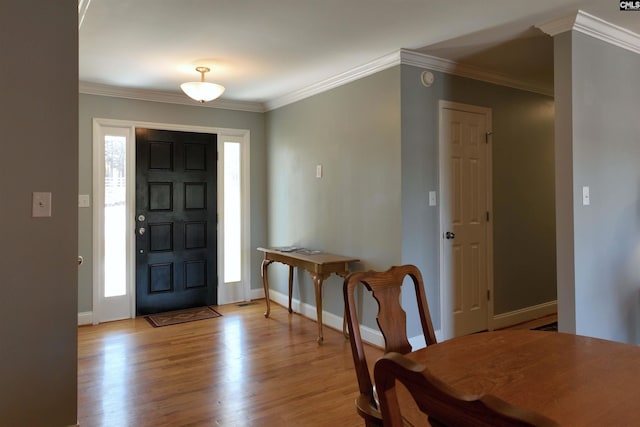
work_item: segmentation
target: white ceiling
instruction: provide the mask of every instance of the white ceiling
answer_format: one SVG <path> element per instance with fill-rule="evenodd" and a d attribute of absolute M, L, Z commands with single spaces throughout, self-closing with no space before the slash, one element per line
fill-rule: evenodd
<path fill-rule="evenodd" d="M 222 100 L 267 103 L 377 60 L 403 48 L 475 66 L 538 85 L 552 85 L 552 39 L 534 26 L 573 14 L 579 9 L 640 35 L 640 12 L 620 12 L 617 0 L 275 0 L 79 0 L 80 28 L 79 55 L 79 76 L 80 82 L 132 90 L 180 93 L 179 83 L 200 79 L 194 67 L 204 64 L 212 69 L 205 79 L 227 87 Z"/>

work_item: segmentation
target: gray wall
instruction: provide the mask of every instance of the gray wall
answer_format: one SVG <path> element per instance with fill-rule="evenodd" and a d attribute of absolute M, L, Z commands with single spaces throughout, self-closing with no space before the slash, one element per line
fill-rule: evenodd
<path fill-rule="evenodd" d="M 557 199 L 559 213 L 567 225 L 573 223 L 573 229 L 558 235 L 565 247 L 573 247 L 573 258 L 564 257 L 560 274 L 560 328 L 580 334 L 636 344 L 640 343 L 640 308 L 639 304 L 640 262 L 640 170 L 638 163 L 640 156 L 640 87 L 636 82 L 640 66 L 640 55 L 611 45 L 578 32 L 572 32 L 556 36 L 556 70 L 565 69 L 564 73 L 556 73 L 563 80 L 558 82 L 563 90 L 557 97 L 565 97 L 558 112 L 559 128 L 559 148 L 564 152 L 557 166 L 562 171 L 567 181 Z M 588 207 L 582 205 L 582 186 L 590 186 L 591 203 Z"/>
<path fill-rule="evenodd" d="M 396 67 L 267 113 L 268 133 L 268 241 L 270 245 L 298 245 L 362 259 L 355 269 L 385 269 L 401 260 L 400 71 Z M 324 284 L 324 309 L 342 317 L 343 311 L 342 280 L 332 275 Z M 294 286 L 294 298 L 315 306 L 313 286 L 307 273 L 294 276 L 300 286 Z M 271 288 L 287 294 L 287 267 L 274 263 L 269 269 Z M 316 164 L 323 164 L 324 174 L 321 179 L 315 178 Z"/>
<path fill-rule="evenodd" d="M 251 232 L 251 247 L 264 246 L 266 239 L 266 219 L 264 215 L 266 211 L 266 177 L 264 114 L 163 103 L 140 101 L 110 97 L 81 94 L 79 98 L 80 102 L 80 112 L 79 135 L 80 140 L 79 159 L 79 194 L 92 194 L 92 123 L 94 118 L 112 119 L 143 122 L 242 129 L 250 129 Z M 79 270 L 79 299 L 78 312 L 90 312 L 92 308 L 93 289 L 92 276 L 92 208 L 81 208 L 79 216 L 79 251 L 86 261 Z M 252 279 L 251 288 L 261 288 L 260 271 L 261 257 L 251 251 Z"/>
<path fill-rule="evenodd" d="M 24 0 L 15 2 L 3 2 L 0 17 L 0 37 L 3 57 L 0 69 L 0 121 L 2 132 L 0 163 L 0 238 L 2 249 L 0 256 L 1 287 L 0 310 L 2 317 L 0 324 L 0 424 L 4 427 L 61 427 L 75 425 L 77 418 L 77 240 L 78 76 L 77 0 L 49 2 Z M 31 198 L 34 191 L 52 193 L 52 218 L 31 218 Z"/>
<path fill-rule="evenodd" d="M 420 68 L 402 65 L 268 113 L 267 124 L 269 195 L 269 245 L 301 245 L 361 258 L 358 269 L 385 269 L 397 263 L 415 263 L 423 273 L 435 327 L 440 327 L 438 210 L 427 203 L 428 190 L 437 190 L 438 172 L 438 99 L 492 107 L 494 120 L 493 161 L 495 280 L 495 315 L 555 300 L 556 296 L 554 196 L 554 102 L 550 97 L 437 73 L 435 85 L 428 89 L 420 84 Z M 339 278 L 330 278 L 325 289 L 324 307 L 332 313 L 342 316 L 342 298 Z M 270 285 L 286 295 L 286 267 L 270 267 Z M 294 296 L 309 304 L 314 304 L 311 281 L 305 274 L 295 278 L 302 287 L 299 296 L 294 286 Z M 410 337 L 419 333 L 419 321 L 409 296 L 406 300 Z M 315 166 L 318 162 L 326 167 L 323 179 L 314 178 Z M 365 306 L 364 324 L 375 326 L 369 305 Z"/>
<path fill-rule="evenodd" d="M 439 283 L 439 239 L 438 207 L 428 207 L 428 191 L 438 189 L 438 100 L 446 100 L 492 108 L 493 130 L 491 149 L 492 163 L 494 273 L 494 315 L 501 314 L 556 300 L 554 154 L 554 101 L 551 97 L 436 72 L 434 84 L 428 88 L 421 85 L 420 76 L 423 69 L 407 65 L 402 67 L 402 122 L 403 262 L 415 263 L 425 275 L 428 301 L 440 302 Z M 439 324 L 440 311 L 437 304 L 430 304 L 434 323 Z"/>

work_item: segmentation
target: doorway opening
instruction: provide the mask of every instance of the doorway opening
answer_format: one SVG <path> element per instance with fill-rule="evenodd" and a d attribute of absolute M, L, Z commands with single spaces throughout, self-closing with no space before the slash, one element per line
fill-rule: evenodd
<path fill-rule="evenodd" d="M 136 187 L 135 167 L 136 163 L 135 128 L 149 128 L 182 132 L 212 133 L 218 135 L 217 200 L 218 209 L 217 220 L 218 235 L 217 244 L 217 304 L 249 300 L 251 275 L 249 263 L 250 241 L 249 200 L 250 196 L 249 179 L 250 140 L 248 130 L 186 126 L 104 119 L 94 119 L 93 126 L 93 281 L 93 307 L 92 320 L 94 324 L 108 321 L 135 317 L 136 297 L 135 285 L 136 271 L 136 214 L 135 209 Z M 225 254 L 225 248 L 232 248 L 228 260 Z M 232 271 L 226 276 L 227 268 Z"/>

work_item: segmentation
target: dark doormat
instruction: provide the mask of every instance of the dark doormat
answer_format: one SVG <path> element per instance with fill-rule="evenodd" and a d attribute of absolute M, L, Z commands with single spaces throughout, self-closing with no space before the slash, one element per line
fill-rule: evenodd
<path fill-rule="evenodd" d="M 160 327 L 179 324 L 189 322 L 206 319 L 216 318 L 222 316 L 222 315 L 209 306 L 204 307 L 200 307 L 174 311 L 154 314 L 145 316 L 143 317 L 154 327 Z"/>

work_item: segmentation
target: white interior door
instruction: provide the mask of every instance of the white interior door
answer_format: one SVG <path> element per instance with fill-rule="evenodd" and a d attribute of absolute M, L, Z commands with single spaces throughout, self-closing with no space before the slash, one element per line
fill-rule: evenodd
<path fill-rule="evenodd" d="M 464 335 L 488 329 L 489 324 L 492 252 L 490 222 L 491 190 L 491 178 L 489 140 L 491 121 L 491 109 L 441 101 L 440 106 L 440 171 L 442 258 L 443 332 L 447 338 Z"/>

